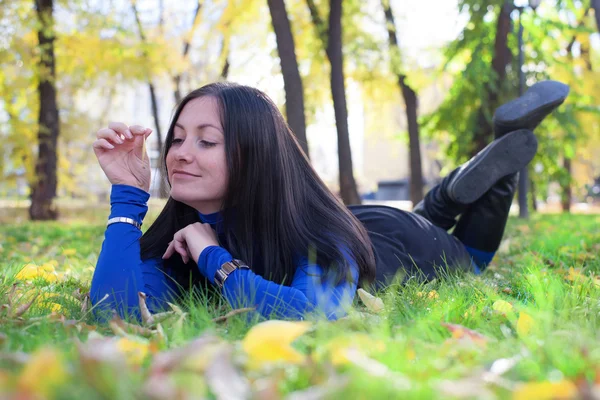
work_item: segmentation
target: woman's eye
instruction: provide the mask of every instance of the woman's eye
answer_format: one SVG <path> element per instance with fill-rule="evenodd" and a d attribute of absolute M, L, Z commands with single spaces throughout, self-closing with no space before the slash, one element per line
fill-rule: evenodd
<path fill-rule="evenodd" d="M 216 143 L 205 141 L 207 140 L 201 140 L 200 143 L 202 147 L 212 147 L 216 145 Z"/>
<path fill-rule="evenodd" d="M 184 140 L 177 138 L 176 138 L 172 140 L 172 144 L 176 144 L 184 142 L 182 141 Z"/>

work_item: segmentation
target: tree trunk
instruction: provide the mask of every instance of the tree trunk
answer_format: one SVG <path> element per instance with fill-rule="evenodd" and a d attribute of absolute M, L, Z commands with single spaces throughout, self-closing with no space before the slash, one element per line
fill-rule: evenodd
<path fill-rule="evenodd" d="M 201 0 L 198 0 L 197 6 L 195 10 L 194 15 L 192 26 L 185 36 L 183 46 L 182 57 L 184 60 L 187 59 L 191 45 L 191 42 L 196 29 L 199 24 L 200 20 L 200 11 L 203 5 Z M 181 91 L 181 82 L 182 76 L 180 72 L 172 77 L 173 82 L 174 86 L 174 95 L 175 103 L 178 104 L 180 103 L 182 98 Z"/>
<path fill-rule="evenodd" d="M 268 4 L 271 16 L 273 28 L 275 33 L 280 62 L 284 83 L 286 102 L 286 114 L 288 123 L 295 135 L 305 154 L 309 157 L 309 150 L 306 135 L 306 129 L 303 87 L 302 80 L 299 72 L 297 60 L 295 52 L 295 45 L 285 5 L 284 0 L 268 0 Z"/>
<path fill-rule="evenodd" d="M 151 108 L 155 125 L 155 136 L 157 141 L 158 153 L 162 155 L 163 145 L 163 139 L 160 122 L 158 104 L 153 83 L 149 72 L 147 69 L 146 72 L 147 84 L 149 89 L 151 102 Z M 141 42 L 145 45 L 147 42 L 136 5 L 135 0 L 131 0 L 131 4 L 134 15 L 139 32 Z M 160 198 L 164 198 L 168 196 L 167 182 L 160 168 L 158 169 L 159 189 L 158 194 Z M 148 58 L 145 50 L 142 55 L 146 59 Z"/>
<path fill-rule="evenodd" d="M 474 147 L 471 155 L 474 155 L 485 147 L 493 136 L 493 126 L 491 121 L 486 115 L 492 115 L 497 105 L 499 89 L 506 76 L 506 68 L 509 64 L 511 60 L 511 53 L 508 44 L 508 36 L 511 29 L 511 21 L 510 14 L 513 9 L 513 5 L 510 1 L 506 1 L 502 7 L 498 18 L 496 32 L 494 48 L 494 55 L 492 61 L 492 68 L 495 74 L 493 81 L 486 85 L 487 98 L 483 99 L 481 107 L 478 112 L 474 135 Z"/>
<path fill-rule="evenodd" d="M 419 128 L 417 120 L 418 112 L 418 100 L 416 92 L 406 83 L 406 76 L 400 72 L 399 63 L 400 48 L 397 40 L 394 15 L 393 14 L 389 0 L 382 0 L 386 20 L 390 50 L 392 56 L 395 52 L 396 57 L 391 56 L 392 69 L 396 74 L 399 87 L 405 103 L 407 122 L 408 122 L 409 142 L 410 176 L 410 195 L 413 205 L 418 204 L 423 198 L 423 183 Z"/>
<path fill-rule="evenodd" d="M 530 179 L 530 186 L 531 200 L 532 210 L 535 212 L 539 211 L 538 210 L 537 203 L 536 198 L 537 200 L 537 194 L 536 187 L 534 179 Z"/>
<path fill-rule="evenodd" d="M 591 0 L 591 5 L 594 10 L 595 18 L 597 26 L 598 32 L 600 32 L 600 0 Z"/>
<path fill-rule="evenodd" d="M 569 214 L 571 205 L 572 199 L 571 173 L 572 173 L 571 163 L 571 159 L 564 157 L 563 162 L 563 167 L 568 175 L 568 180 L 566 180 L 562 186 L 563 193 L 562 196 L 562 211 Z"/>
<path fill-rule="evenodd" d="M 334 106 L 336 124 L 338 135 L 338 145 L 340 192 L 342 199 L 346 205 L 361 203 L 353 173 L 353 165 L 352 160 L 348 124 L 348 119 L 345 89 L 343 65 L 342 40 L 342 0 L 330 0 L 330 7 L 328 37 L 327 52 L 331 66 L 331 88 Z"/>
<path fill-rule="evenodd" d="M 35 6 L 39 22 L 38 34 L 40 57 L 38 74 L 39 78 L 38 89 L 40 105 L 39 111 L 38 150 L 38 155 L 35 166 L 35 180 L 32 184 L 31 203 L 29 213 L 31 220 L 56 220 L 59 214 L 52 200 L 56 197 L 57 181 L 57 147 L 59 132 L 59 117 L 55 84 L 56 80 L 54 45 L 54 39 L 53 0 L 35 0 Z"/>

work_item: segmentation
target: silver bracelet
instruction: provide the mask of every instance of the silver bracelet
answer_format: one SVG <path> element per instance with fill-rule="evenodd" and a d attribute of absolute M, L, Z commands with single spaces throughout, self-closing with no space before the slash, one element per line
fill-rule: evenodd
<path fill-rule="evenodd" d="M 137 228 L 141 230 L 141 226 L 142 224 L 138 222 L 131 218 L 123 217 L 113 217 L 115 218 L 110 218 L 107 222 L 107 227 L 112 224 L 121 222 L 123 223 L 127 223 L 133 225 Z"/>

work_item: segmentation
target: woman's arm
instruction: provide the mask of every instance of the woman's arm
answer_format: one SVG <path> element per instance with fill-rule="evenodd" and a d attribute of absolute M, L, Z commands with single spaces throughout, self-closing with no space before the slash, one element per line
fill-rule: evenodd
<path fill-rule="evenodd" d="M 278 284 L 267 280 L 249 270 L 239 269 L 232 272 L 226 280 L 222 291 L 232 307 L 236 308 L 256 306 L 259 313 L 266 318 L 287 318 L 302 319 L 306 313 L 315 311 L 323 314 L 329 319 L 336 319 L 345 315 L 346 310 L 350 307 L 357 289 L 358 275 L 358 267 L 347 251 L 344 253 L 350 265 L 351 276 L 336 286 L 334 282 L 323 281 L 323 270 L 321 266 L 309 262 L 306 257 L 300 260 L 291 287 Z M 222 247 L 210 246 L 203 250 L 198 260 L 198 264 L 201 271 L 205 271 L 209 280 L 214 283 L 214 275 L 223 263 L 233 260 L 231 254 Z"/>
<path fill-rule="evenodd" d="M 166 301 L 170 301 L 176 293 L 176 285 L 165 272 L 161 258 L 142 261 L 140 255 L 140 245 L 139 241 L 142 233 L 137 227 L 127 223 L 117 223 L 109 225 L 105 232 L 105 237 L 91 283 L 90 297 L 93 305 L 100 303 L 95 309 L 97 317 L 109 318 L 113 309 L 122 317 L 134 315 L 139 320 L 139 304 L 138 291 L 146 292 L 148 308 L 153 312 L 159 311 L 165 308 Z M 109 218 L 118 217 L 126 217 L 131 218 L 141 224 L 147 212 L 148 193 L 138 188 L 126 185 L 113 185 L 111 191 L 111 213 Z M 107 298 L 101 301 L 107 294 Z"/>

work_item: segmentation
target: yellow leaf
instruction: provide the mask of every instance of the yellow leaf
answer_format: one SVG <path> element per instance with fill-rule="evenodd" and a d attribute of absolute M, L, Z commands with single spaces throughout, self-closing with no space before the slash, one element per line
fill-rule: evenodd
<path fill-rule="evenodd" d="M 291 346 L 292 342 L 307 331 L 311 325 L 309 322 L 304 322 L 300 321 L 296 322 L 291 321 L 271 320 L 257 324 L 249 330 L 242 342 L 242 347 L 249 358 L 249 366 L 259 368 L 265 364 L 277 362 L 284 362 L 290 364 L 297 364 L 303 362 L 306 357 Z"/>
<path fill-rule="evenodd" d="M 513 306 L 509 302 L 502 300 L 498 300 L 496 301 L 495 301 L 492 307 L 493 309 L 494 310 L 503 314 L 507 314 L 513 310 Z"/>
<path fill-rule="evenodd" d="M 24 281 L 28 281 L 33 280 L 38 278 L 46 280 L 48 282 L 54 282 L 58 279 L 53 267 L 48 265 L 44 266 L 39 266 L 35 264 L 30 264 L 25 265 L 19 272 L 15 277 L 18 280 Z"/>
<path fill-rule="evenodd" d="M 18 377 L 17 385 L 19 389 L 25 392 L 36 394 L 43 398 L 49 398 L 54 388 L 66 382 L 68 378 L 68 374 L 64 364 L 62 354 L 53 349 L 48 348 L 44 348 L 35 352 Z"/>
<path fill-rule="evenodd" d="M 585 275 L 582 274 L 580 269 L 577 269 L 577 270 L 572 267 L 570 267 L 566 279 L 570 280 L 571 281 L 582 281 L 586 279 Z"/>
<path fill-rule="evenodd" d="M 533 318 L 524 312 L 521 312 L 518 319 L 516 329 L 519 336 L 524 336 L 528 334 L 530 332 L 534 322 Z"/>
<path fill-rule="evenodd" d="M 134 340 L 129 337 L 122 337 L 116 342 L 116 346 L 119 351 L 124 354 L 129 365 L 134 365 L 132 366 L 140 365 L 144 360 L 148 354 L 150 345 L 148 341 Z"/>
<path fill-rule="evenodd" d="M 433 290 L 428 293 L 428 298 L 431 299 L 435 299 L 439 298 L 439 293 L 438 295 L 437 291 Z"/>
<path fill-rule="evenodd" d="M 513 400 L 529 400 L 533 399 L 540 400 L 546 400 L 559 399 L 563 400 L 568 399 L 573 399 L 577 398 L 578 392 L 576 385 L 572 381 L 563 380 L 558 382 L 535 382 L 525 383 L 515 390 L 513 394 Z"/>
<path fill-rule="evenodd" d="M 331 362 L 334 366 L 346 365 L 350 363 L 350 361 L 347 357 L 347 352 L 352 349 L 360 351 L 366 355 L 370 355 L 376 352 L 383 352 L 386 350 L 386 346 L 384 342 L 376 339 L 364 333 L 354 333 L 343 336 L 335 337 L 319 350 L 316 359 L 322 359 L 324 354 L 328 354 Z"/>
<path fill-rule="evenodd" d="M 379 313 L 384 310 L 384 306 L 383 301 L 379 298 L 372 295 L 364 290 L 365 289 L 360 288 L 357 292 L 360 298 L 367 308 L 370 311 L 374 313 Z"/>
<path fill-rule="evenodd" d="M 71 256 L 76 254 L 77 250 L 73 248 L 68 248 L 70 249 L 64 249 L 62 253 L 63 256 Z"/>

